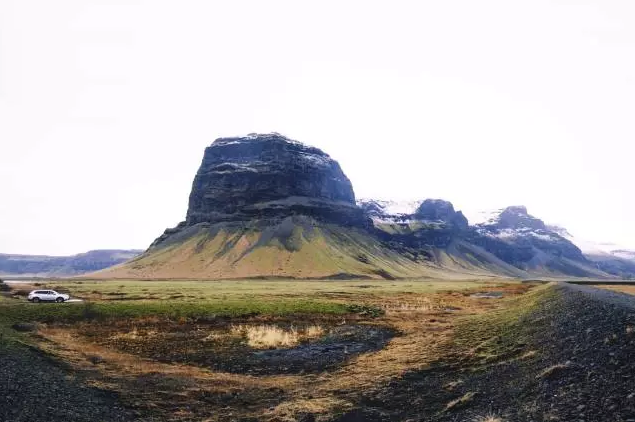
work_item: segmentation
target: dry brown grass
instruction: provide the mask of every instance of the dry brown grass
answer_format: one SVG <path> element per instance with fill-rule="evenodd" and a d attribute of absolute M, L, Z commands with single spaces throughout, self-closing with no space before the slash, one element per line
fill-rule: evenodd
<path fill-rule="evenodd" d="M 266 349 L 295 346 L 304 340 L 314 339 L 322 336 L 325 332 L 324 328 L 318 325 L 314 325 L 304 328 L 300 328 L 292 327 L 285 329 L 275 325 L 250 325 L 242 324 L 231 327 L 230 331 L 232 335 L 246 337 L 248 345 L 257 349 Z"/>
<path fill-rule="evenodd" d="M 448 383 L 443 386 L 444 389 L 449 391 L 453 391 L 454 390 L 458 387 L 464 383 L 463 380 L 457 380 Z"/>
<path fill-rule="evenodd" d="M 534 350 L 529 350 L 531 351 L 528 351 L 522 355 L 521 355 L 519 359 L 521 360 L 525 360 L 533 358 L 537 356 L 538 354 L 538 352 Z"/>
<path fill-rule="evenodd" d="M 447 404 L 445 410 L 448 411 L 461 407 L 467 404 L 473 400 L 477 393 L 473 392 L 467 392 L 462 396 L 454 400 L 453 400 Z"/>
<path fill-rule="evenodd" d="M 544 369 L 535 377 L 538 379 L 548 379 L 553 378 L 557 376 L 565 370 L 571 367 L 571 362 L 567 362 L 563 364 L 557 364 Z"/>
<path fill-rule="evenodd" d="M 504 420 L 500 417 L 493 414 L 487 414 L 489 415 L 477 416 L 472 419 L 472 422 L 504 422 Z"/>
<path fill-rule="evenodd" d="M 505 300 L 475 300 L 466 292 L 427 293 L 384 296 L 364 296 L 362 291 L 358 297 L 352 296 L 349 300 L 358 301 L 363 297 L 364 303 L 396 310 L 374 321 L 395 328 L 400 334 L 379 351 L 357 356 L 338 369 L 311 375 L 273 375 L 253 376 L 242 374 L 230 374 L 182 364 L 167 364 L 98 345 L 83 335 L 81 327 L 46 326 L 39 332 L 47 341 L 41 343 L 41 347 L 57 355 L 78 369 L 92 371 L 92 385 L 120 392 L 129 404 L 142 410 L 170 412 L 170 403 L 178 402 L 181 408 L 197 409 L 196 418 L 200 420 L 218 421 L 227 420 L 229 411 L 235 417 L 253 417 L 263 421 L 294 421 L 298 414 L 309 412 L 319 418 L 350 409 L 357 399 L 360 391 L 370 390 L 401 376 L 408 371 L 424 368 L 444 354 L 458 319 L 463 316 L 479 314 L 505 306 Z M 233 328 L 234 332 L 263 347 L 290 346 L 305 338 L 314 338 L 324 334 L 320 324 L 309 324 L 305 327 L 285 330 L 262 324 L 251 329 L 238 325 Z M 152 335 L 152 331 L 120 324 L 113 326 L 121 331 L 119 335 L 135 338 Z M 230 401 L 219 404 L 209 399 L 201 402 L 201 397 L 216 397 L 214 395 L 236 397 L 237 402 Z M 524 292 L 529 287 L 520 285 L 498 287 L 511 295 Z M 449 409 L 467 403 L 473 396 L 468 394 L 447 405 Z M 90 361 L 92 355 L 103 359 L 96 365 Z M 185 419 L 195 415 L 180 415 Z M 443 310 L 452 305 L 453 311 Z"/>
<path fill-rule="evenodd" d="M 430 298 L 425 297 L 423 298 L 418 298 L 414 300 L 402 302 L 390 302 L 383 304 L 382 308 L 388 313 L 409 312 L 428 312 L 434 310 L 435 306 L 439 306 L 439 304 L 434 304 Z"/>

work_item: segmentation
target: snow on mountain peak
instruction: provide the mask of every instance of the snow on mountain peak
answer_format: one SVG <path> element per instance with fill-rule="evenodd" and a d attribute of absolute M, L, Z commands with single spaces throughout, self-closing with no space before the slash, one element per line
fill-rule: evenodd
<path fill-rule="evenodd" d="M 382 211 L 380 212 L 387 215 L 410 215 L 414 214 L 423 201 L 419 200 L 407 200 L 401 201 L 372 199 L 368 198 L 362 198 L 357 201 L 358 206 L 372 210 Z"/>

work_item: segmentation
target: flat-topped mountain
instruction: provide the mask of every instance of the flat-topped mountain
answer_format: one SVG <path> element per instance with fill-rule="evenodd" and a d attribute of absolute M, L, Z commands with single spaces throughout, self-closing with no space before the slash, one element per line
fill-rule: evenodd
<path fill-rule="evenodd" d="M 187 226 L 203 222 L 212 222 L 246 220 L 257 217 L 284 217 L 296 214 L 310 215 L 322 220 L 348 224 L 362 224 L 361 215 L 355 207 L 355 195 L 351 183 L 335 160 L 321 150 L 275 134 L 254 134 L 243 137 L 217 139 L 205 152 L 202 163 L 195 177 L 190 197 L 186 221 Z"/>
<path fill-rule="evenodd" d="M 276 133 L 217 139 L 205 151 L 201 165 L 194 178 L 185 220 L 159 237 L 144 254 L 123 265 L 96 274 L 105 277 L 187 278 L 289 277 L 308 278 L 333 277 L 463 277 L 503 276 L 524 277 L 573 275 L 577 276 L 609 277 L 608 273 L 588 260 L 574 244 L 520 206 L 509 207 L 492 214 L 486 222 L 470 226 L 467 218 L 450 202 L 440 199 L 425 199 L 403 202 L 370 199 L 356 200 L 352 184 L 337 162 L 324 152 Z"/>
<path fill-rule="evenodd" d="M 285 218 L 300 215 L 307 216 L 324 223 L 332 223 L 344 226 L 364 227 L 370 223 L 355 203 L 355 195 L 351 183 L 336 161 L 322 151 L 276 133 L 268 134 L 251 134 L 244 137 L 220 138 L 213 142 L 205 151 L 202 162 L 193 182 L 186 219 L 173 229 L 169 229 L 153 243 L 152 248 L 188 228 L 203 224 L 212 225 L 220 223 L 251 223 L 257 221 L 268 224 L 274 224 Z"/>

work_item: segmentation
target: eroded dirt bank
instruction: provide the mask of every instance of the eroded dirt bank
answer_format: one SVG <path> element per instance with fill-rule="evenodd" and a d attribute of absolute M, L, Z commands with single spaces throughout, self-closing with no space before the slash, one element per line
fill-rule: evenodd
<path fill-rule="evenodd" d="M 455 341 L 448 345 L 446 356 L 423 370 L 411 372 L 385 386 L 365 393 L 358 402 L 357 408 L 334 420 L 339 422 L 368 421 L 635 421 L 635 297 L 587 287 L 560 284 L 533 292 L 518 302 L 517 307 L 499 314 L 475 318 L 457 330 Z"/>

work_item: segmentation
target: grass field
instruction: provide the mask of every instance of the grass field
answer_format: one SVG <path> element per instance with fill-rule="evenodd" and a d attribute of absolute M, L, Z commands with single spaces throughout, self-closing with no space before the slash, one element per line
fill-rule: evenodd
<path fill-rule="evenodd" d="M 269 421 L 293 421 L 308 411 L 322 421 L 350 409 L 363 391 L 402 376 L 405 372 L 422 368 L 439 357 L 453 340 L 456 327 L 479 315 L 502 309 L 532 286 L 515 282 L 409 280 L 405 281 L 307 281 L 285 280 L 189 281 L 54 280 L 13 285 L 13 291 L 48 288 L 66 292 L 84 302 L 63 304 L 29 304 L 22 298 L 3 297 L 0 302 L 0 332 L 5 340 L 29 343 L 55 359 L 63 361 L 79 373 L 88 374 L 87 384 L 119 393 L 126 405 L 140 414 L 162 420 L 233 420 L 238 417 Z M 19 333 L 9 327 L 17 323 L 35 324 L 35 332 Z M 473 298 L 474 292 L 501 292 L 504 299 Z M 179 409 L 191 409 L 174 414 L 176 403 Z"/>
<path fill-rule="evenodd" d="M 172 280 L 166 281 L 113 280 L 99 281 L 81 281 L 67 280 L 48 283 L 48 287 L 70 292 L 77 297 L 96 300 L 122 299 L 127 300 L 138 300 L 142 299 L 192 301 L 208 300 L 253 299 L 264 300 L 294 298 L 332 298 L 343 295 L 356 296 L 390 295 L 407 293 L 418 294 L 442 291 L 470 289 L 493 284 L 484 280 L 465 281 L 444 281 L 424 280 L 390 281 L 363 280 L 359 281 L 255 280 L 187 281 Z"/>

